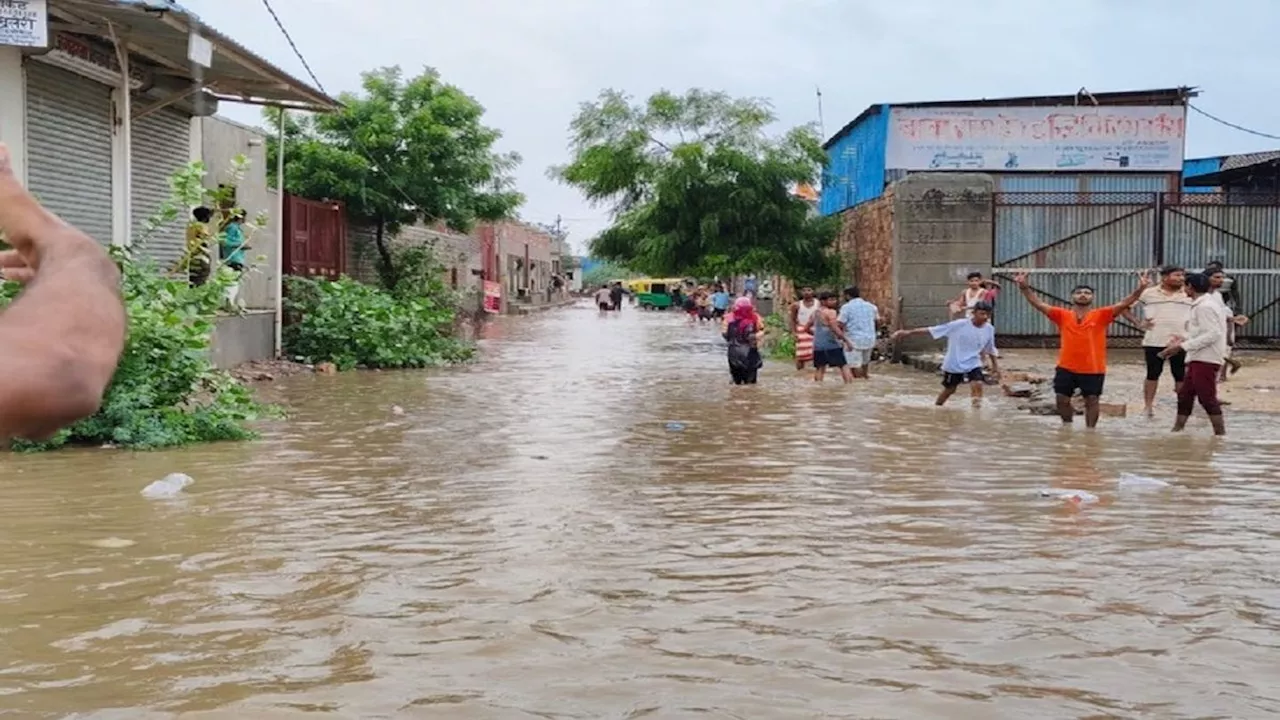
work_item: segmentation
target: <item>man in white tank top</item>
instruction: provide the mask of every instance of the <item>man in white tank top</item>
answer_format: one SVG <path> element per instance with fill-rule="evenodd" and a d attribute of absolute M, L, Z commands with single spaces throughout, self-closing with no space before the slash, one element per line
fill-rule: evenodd
<path fill-rule="evenodd" d="M 801 299 L 792 305 L 790 323 L 796 342 L 795 358 L 797 370 L 803 370 L 806 364 L 813 359 L 813 322 L 821 305 L 815 297 L 813 289 L 805 286 L 801 291 Z"/>
<path fill-rule="evenodd" d="M 998 283 L 985 279 L 981 272 L 970 272 L 967 277 L 967 285 L 958 298 L 947 304 L 951 317 L 956 318 L 962 316 L 971 317 L 974 306 L 981 301 L 993 306 L 1000 288 Z"/>

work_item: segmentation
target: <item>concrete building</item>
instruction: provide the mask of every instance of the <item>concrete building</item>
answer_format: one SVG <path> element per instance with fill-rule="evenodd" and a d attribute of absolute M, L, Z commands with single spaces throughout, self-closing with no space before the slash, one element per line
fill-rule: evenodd
<path fill-rule="evenodd" d="M 481 243 L 484 280 L 501 286 L 503 312 L 517 312 L 523 306 L 548 304 L 554 297 L 552 278 L 554 268 L 553 239 L 550 233 L 529 223 L 517 220 L 480 224 L 471 234 Z"/>
<path fill-rule="evenodd" d="M 819 211 L 842 218 L 840 250 L 853 261 L 849 272 L 870 299 L 897 316 L 897 325 L 918 326 L 945 320 L 947 306 L 972 271 L 1006 277 L 1006 288 L 997 306 L 996 328 L 1006 339 L 1020 337 L 1041 341 L 1057 334 L 1013 289 L 1007 279 L 1017 271 L 1028 271 L 1037 290 L 1050 299 L 1064 300 L 1078 281 L 1093 285 L 1104 302 L 1129 293 L 1137 270 L 1171 262 L 1196 268 L 1211 257 L 1222 257 L 1245 273 L 1260 273 L 1260 286 L 1280 288 L 1280 254 L 1254 252 L 1254 246 L 1272 247 L 1280 224 L 1280 207 L 1251 206 L 1230 217 L 1181 192 L 1186 104 L 1196 93 L 1187 87 L 1161 90 L 907 104 L 871 106 L 825 143 L 828 157 Z M 1280 333 L 1280 310 L 1260 304 L 1251 332 Z M 1112 333 L 1137 338 L 1137 330 L 1118 323 Z"/>
<path fill-rule="evenodd" d="M 164 264 L 177 260 L 183 248 L 184 222 L 153 229 L 148 221 L 170 194 L 170 175 L 192 160 L 204 160 L 212 167 L 225 167 L 230 157 L 220 154 L 221 141 L 204 142 L 206 123 L 224 101 L 320 110 L 333 109 L 336 101 L 285 73 L 168 0 L 48 0 L 46 12 L 9 3 L 0 13 L 25 15 L 20 31 L 8 22 L 0 44 L 0 139 L 10 147 L 15 172 L 47 207 L 104 244 L 132 245 Z M 274 295 L 258 286 L 253 302 L 276 318 Z M 240 321 L 230 318 L 218 333 L 227 342 L 239 331 Z M 264 178 L 258 187 L 243 189 L 258 202 L 269 205 Z M 265 154 L 261 149 L 247 154 L 257 157 L 265 179 Z M 251 285 L 277 282 L 278 273 Z"/>

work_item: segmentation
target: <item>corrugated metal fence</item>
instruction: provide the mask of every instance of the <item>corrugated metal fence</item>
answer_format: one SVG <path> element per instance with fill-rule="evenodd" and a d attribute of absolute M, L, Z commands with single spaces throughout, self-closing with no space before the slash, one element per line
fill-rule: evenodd
<path fill-rule="evenodd" d="M 1250 344 L 1280 338 L 1280 205 L 1275 194 L 1253 196 L 1217 193 L 1065 192 L 1000 192 L 994 198 L 993 270 L 1006 286 L 999 303 L 995 325 L 1003 337 L 1056 337 L 1048 321 L 1026 302 L 1007 281 L 1017 270 L 1031 273 L 1031 285 L 1049 300 L 1065 303 L 1076 284 L 1093 285 L 1100 303 L 1114 302 L 1134 290 L 1137 271 L 1172 263 L 1195 271 L 1214 259 L 1222 261 L 1236 281 L 1243 313 L 1251 317 L 1240 338 Z M 1111 334 L 1120 345 L 1137 343 L 1142 333 L 1124 321 L 1112 325 Z"/>

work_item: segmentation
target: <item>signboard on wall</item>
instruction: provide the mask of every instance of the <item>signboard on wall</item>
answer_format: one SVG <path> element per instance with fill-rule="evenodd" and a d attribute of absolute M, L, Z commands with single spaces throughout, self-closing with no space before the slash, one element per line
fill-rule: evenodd
<path fill-rule="evenodd" d="M 483 306 L 485 311 L 489 313 L 501 313 L 501 307 L 502 287 L 499 282 L 489 281 L 484 281 L 483 285 L 484 293 Z"/>
<path fill-rule="evenodd" d="M 47 0 L 0 0 L 0 46 L 47 47 L 48 41 L 48 23 Z"/>
<path fill-rule="evenodd" d="M 1186 109 L 1180 106 L 1138 107 L 1086 106 L 1042 107 L 942 107 L 892 108 L 885 164 L 888 170 L 1003 172 L 1030 171 L 1102 171 L 1181 172 L 1185 137 Z"/>

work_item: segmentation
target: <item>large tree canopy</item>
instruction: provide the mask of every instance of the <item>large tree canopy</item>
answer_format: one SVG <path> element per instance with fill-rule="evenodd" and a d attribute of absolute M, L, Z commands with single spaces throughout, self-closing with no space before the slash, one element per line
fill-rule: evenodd
<path fill-rule="evenodd" d="M 681 96 L 663 90 L 641 105 L 619 91 L 605 90 L 594 103 L 585 103 L 571 124 L 571 163 L 551 169 L 552 176 L 580 190 L 593 203 L 611 205 L 613 224 L 591 243 L 592 255 L 656 275 L 690 274 L 705 275 L 774 270 L 804 282 L 830 278 L 836 265 L 830 251 L 836 228 L 834 220 L 816 216 L 809 204 L 792 192 L 799 184 L 816 184 L 826 158 L 813 127 L 798 127 L 777 138 L 765 132 L 776 118 L 767 102 L 756 99 L 735 99 L 723 93 L 694 89 Z"/>
<path fill-rule="evenodd" d="M 396 270 L 384 236 L 412 223 L 444 221 L 449 227 L 466 232 L 478 221 L 502 219 L 511 215 L 524 199 L 513 187 L 510 173 L 521 159 L 515 154 L 499 154 L 492 150 L 501 133 L 482 124 L 483 106 L 455 86 L 443 83 L 433 68 L 406 80 L 398 66 L 363 73 L 363 93 L 341 95 L 343 106 L 338 112 L 307 117 L 287 117 L 285 186 L 289 192 L 306 198 L 343 200 L 351 218 L 375 225 L 384 283 L 395 285 Z M 267 120 L 278 130 L 281 113 L 267 110 Z M 275 173 L 275 141 L 269 144 L 270 168 Z"/>

